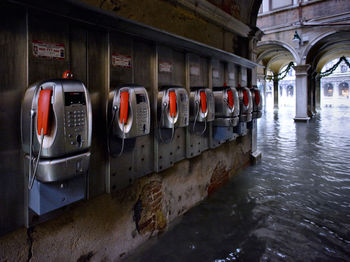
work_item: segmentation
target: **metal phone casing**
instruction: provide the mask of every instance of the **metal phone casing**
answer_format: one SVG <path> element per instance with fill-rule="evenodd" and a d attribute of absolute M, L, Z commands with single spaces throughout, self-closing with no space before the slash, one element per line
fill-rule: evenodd
<path fill-rule="evenodd" d="M 190 92 L 190 120 L 193 121 L 196 119 L 196 121 L 201 122 L 206 122 L 204 121 L 210 122 L 214 120 L 215 118 L 215 102 L 213 92 L 208 88 L 201 88 Z M 205 92 L 206 96 L 206 101 L 207 103 L 206 108 L 207 108 L 206 112 L 202 112 L 200 108 L 200 103 L 201 99 L 200 98 L 200 94 L 201 92 Z M 196 114 L 198 114 L 198 117 L 196 118 Z"/>
<path fill-rule="evenodd" d="M 89 94 L 83 83 L 79 81 L 66 79 L 55 79 L 36 83 L 31 86 L 27 89 L 22 102 L 21 121 L 21 127 L 22 147 L 24 152 L 29 154 L 30 148 L 29 149 L 30 137 L 31 111 L 36 112 L 40 90 L 43 89 L 52 89 L 50 116 L 50 133 L 44 136 L 41 158 L 54 158 L 86 151 L 90 148 L 91 144 L 92 126 L 92 119 L 91 104 Z M 74 103 L 69 105 L 65 105 L 65 93 L 81 93 L 85 101 L 85 104 Z M 40 146 L 40 137 L 37 132 L 37 114 L 33 118 L 33 152 L 37 154 Z"/>
<path fill-rule="evenodd" d="M 37 169 L 36 179 L 41 182 L 48 183 L 67 180 L 73 177 L 80 176 L 87 174 L 89 166 L 90 158 L 91 154 L 89 151 L 84 153 L 75 155 L 62 158 L 54 159 L 43 159 L 39 161 L 38 170 Z M 26 155 L 26 162 L 29 166 L 29 155 Z"/>
<path fill-rule="evenodd" d="M 239 121 L 242 122 L 250 122 L 252 119 L 253 103 L 252 99 L 252 95 L 250 91 L 247 87 L 241 87 L 237 88 L 239 96 L 240 106 L 240 110 Z M 246 91 L 248 98 L 248 105 L 245 105 L 243 101 L 244 96 L 243 91 Z"/>
<path fill-rule="evenodd" d="M 129 92 L 129 96 L 128 115 L 127 122 L 124 128 L 125 132 L 125 138 L 131 138 L 150 134 L 150 104 L 148 94 L 146 90 L 143 86 L 124 86 L 119 89 L 112 91 L 113 95 L 112 105 L 112 109 L 117 108 L 115 112 L 113 127 L 113 134 L 117 135 L 118 137 L 123 138 L 123 125 L 120 121 L 120 93 L 125 91 Z"/>
<path fill-rule="evenodd" d="M 236 88 L 232 87 L 216 87 L 218 88 L 214 88 L 215 108 L 215 116 L 214 125 L 217 126 L 231 127 L 236 126 L 239 120 L 238 115 L 239 117 L 240 108 L 239 97 Z M 226 93 L 230 90 L 231 90 L 233 95 L 233 108 L 228 107 L 228 93 Z"/>
<path fill-rule="evenodd" d="M 187 91 L 181 87 L 176 87 L 170 86 L 172 87 L 163 87 L 164 90 L 158 91 L 157 106 L 157 113 L 159 121 L 159 127 L 164 128 L 171 128 L 184 127 L 188 126 L 189 122 L 189 100 Z M 177 110 L 174 119 L 170 116 L 169 95 L 170 91 L 174 91 L 176 95 L 176 106 Z"/>
<path fill-rule="evenodd" d="M 262 114 L 262 98 L 260 90 L 258 88 L 254 87 L 255 88 L 250 89 L 252 97 L 253 105 L 253 109 L 252 116 L 253 120 L 255 118 L 261 118 Z M 259 104 L 256 103 L 256 98 L 257 94 L 259 97 Z"/>

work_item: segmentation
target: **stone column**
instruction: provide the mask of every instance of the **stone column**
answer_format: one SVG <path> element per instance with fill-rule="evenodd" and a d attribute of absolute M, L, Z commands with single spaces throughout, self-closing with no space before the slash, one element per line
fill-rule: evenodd
<path fill-rule="evenodd" d="M 316 99 L 316 109 L 317 111 L 321 109 L 321 79 L 319 74 L 317 74 L 315 78 L 315 91 L 316 95 L 315 93 Z"/>
<path fill-rule="evenodd" d="M 314 109 L 315 103 L 315 75 L 314 73 L 310 73 L 310 69 L 307 77 L 308 77 L 307 87 L 308 97 L 307 103 L 308 105 L 308 115 L 309 117 L 313 117 L 315 114 L 315 107 Z"/>
<path fill-rule="evenodd" d="M 266 79 L 264 77 L 263 82 L 263 93 L 264 101 L 263 108 L 265 113 L 266 111 L 266 101 L 267 97 L 266 92 L 266 85 L 267 87 L 266 83 Z"/>
<path fill-rule="evenodd" d="M 308 80 L 308 74 L 307 72 L 310 67 L 310 65 L 300 65 L 298 66 L 294 66 L 294 68 L 296 76 L 296 108 L 296 115 L 294 119 L 296 121 L 307 121 L 311 118 L 309 118 L 307 113 L 308 109 L 308 94 L 307 90 L 308 90 L 307 86 Z"/>
<path fill-rule="evenodd" d="M 258 75 L 257 78 L 258 78 L 260 83 L 262 83 L 262 94 L 261 94 L 263 98 L 264 102 L 263 107 L 263 111 L 266 112 L 266 82 L 265 75 Z"/>
<path fill-rule="evenodd" d="M 274 74 L 273 82 L 273 86 L 274 100 L 274 109 L 278 109 L 279 105 L 278 103 L 279 91 L 279 84 L 278 75 L 276 74 Z"/>

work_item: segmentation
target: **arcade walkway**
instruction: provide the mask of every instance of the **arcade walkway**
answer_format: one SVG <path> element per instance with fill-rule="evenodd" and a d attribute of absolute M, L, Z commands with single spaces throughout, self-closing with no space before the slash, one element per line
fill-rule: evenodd
<path fill-rule="evenodd" d="M 350 109 L 346 111 L 339 109 L 325 109 L 315 118 L 308 123 L 293 123 L 294 112 L 280 109 L 278 113 L 269 112 L 259 120 L 259 147 L 263 155 L 262 162 L 243 171 L 225 187 L 210 198 L 184 215 L 178 224 L 148 246 L 141 247 L 139 253 L 126 259 L 126 261 L 247 261 L 350 261 Z"/>

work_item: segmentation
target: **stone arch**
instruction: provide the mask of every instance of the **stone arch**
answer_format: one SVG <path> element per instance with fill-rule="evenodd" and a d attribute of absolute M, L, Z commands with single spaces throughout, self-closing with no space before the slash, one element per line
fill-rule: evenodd
<path fill-rule="evenodd" d="M 300 58 L 296 50 L 291 46 L 287 43 L 282 41 L 276 40 L 266 40 L 268 41 L 263 41 L 258 43 L 257 46 L 258 51 L 259 49 L 260 48 L 266 46 L 273 46 L 280 47 L 284 49 L 290 53 L 293 57 L 293 60 L 298 64 L 299 64 Z M 262 58 L 259 54 L 258 56 L 257 59 L 258 63 L 263 57 Z"/>
<path fill-rule="evenodd" d="M 312 71 L 320 72 L 323 66 L 328 62 L 334 59 L 338 58 L 342 56 L 350 56 L 350 30 L 338 31 L 331 30 L 317 37 L 312 41 L 310 43 L 304 51 L 303 54 L 303 62 L 311 65 Z"/>
<path fill-rule="evenodd" d="M 309 53 L 312 47 L 319 42 L 319 41 L 328 36 L 336 33 L 336 31 L 335 30 L 331 30 L 316 37 L 311 41 L 308 44 L 304 50 L 302 56 L 301 55 L 302 60 L 301 63 L 305 64 L 306 62 L 307 56 Z"/>

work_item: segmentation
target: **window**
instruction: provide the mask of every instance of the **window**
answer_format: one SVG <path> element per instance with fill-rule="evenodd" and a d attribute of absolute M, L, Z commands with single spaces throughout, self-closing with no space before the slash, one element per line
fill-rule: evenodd
<path fill-rule="evenodd" d="M 333 95 L 333 85 L 330 83 L 328 83 L 324 85 L 324 96 L 332 97 Z"/>
<path fill-rule="evenodd" d="M 291 76 L 293 75 L 293 70 L 291 69 L 288 71 L 288 75 Z"/>
<path fill-rule="evenodd" d="M 287 88 L 287 96 L 293 96 L 294 94 L 294 87 L 292 85 L 288 85 Z"/>
<path fill-rule="evenodd" d="M 345 82 L 341 82 L 343 83 L 340 83 L 338 89 L 339 87 L 339 96 L 347 97 L 348 99 L 349 95 L 349 84 Z"/>
<path fill-rule="evenodd" d="M 270 0 L 270 3 L 271 9 L 276 9 L 288 6 L 293 5 L 293 0 Z"/>
<path fill-rule="evenodd" d="M 348 69 L 347 65 L 341 65 L 341 69 L 340 67 L 341 71 L 341 73 L 344 73 L 348 71 Z"/>

